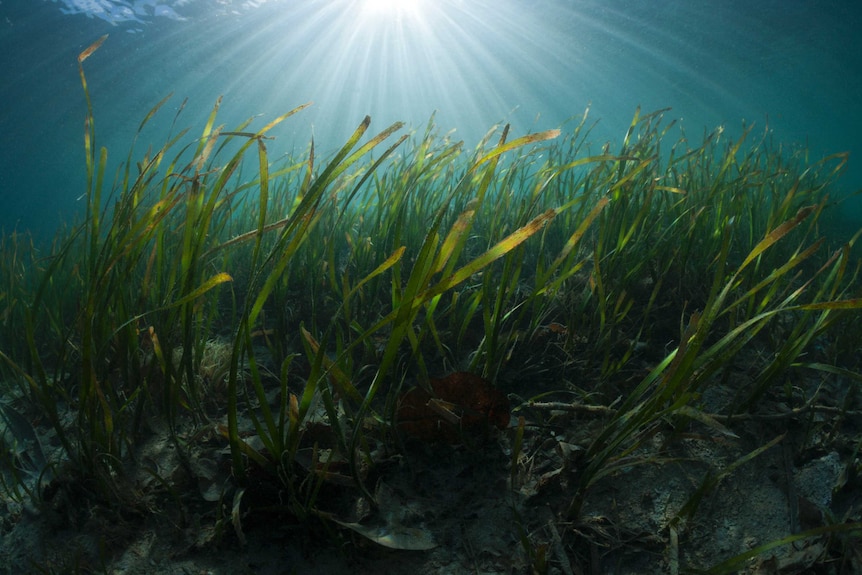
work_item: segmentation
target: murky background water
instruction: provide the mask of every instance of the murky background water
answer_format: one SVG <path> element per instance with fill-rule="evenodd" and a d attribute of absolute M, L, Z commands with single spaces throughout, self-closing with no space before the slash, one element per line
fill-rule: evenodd
<path fill-rule="evenodd" d="M 421 131 L 434 111 L 440 132 L 452 130 L 471 147 L 497 122 L 512 122 L 514 134 L 556 127 L 591 105 L 591 117 L 601 121 L 590 137 L 597 147 L 607 140 L 618 145 L 638 105 L 645 111 L 671 106 L 668 117 L 682 119 L 688 137 L 697 142 L 705 131 L 723 124 L 731 136 L 740 134 L 743 121 L 756 124 L 755 137 L 768 125 L 787 149 L 807 145 L 813 160 L 833 152 L 851 151 L 851 165 L 841 187 L 846 194 L 862 187 L 862 111 L 862 5 L 844 0 L 722 0 L 536 0 L 276 0 L 249 2 L 202 0 L 82 0 L 43 1 L 3 0 L 0 4 L 0 225 L 7 231 L 26 228 L 49 238 L 60 222 L 72 220 L 83 208 L 76 199 L 84 192 L 83 118 L 86 110 L 76 63 L 77 54 L 105 33 L 110 38 L 85 64 L 97 119 L 98 144 L 109 147 L 112 173 L 127 153 L 142 117 L 171 91 L 175 95 L 141 136 L 136 150 L 162 143 L 184 98 L 189 101 L 177 125 L 199 132 L 217 97 L 224 96 L 219 121 L 229 129 L 250 116 L 260 115 L 257 126 L 309 100 L 315 105 L 276 129 L 271 156 L 304 150 L 313 135 L 319 153 L 337 148 L 367 113 L 378 131 L 397 119 Z M 848 203 L 842 213 L 857 228 L 862 222 L 858 204 Z"/>

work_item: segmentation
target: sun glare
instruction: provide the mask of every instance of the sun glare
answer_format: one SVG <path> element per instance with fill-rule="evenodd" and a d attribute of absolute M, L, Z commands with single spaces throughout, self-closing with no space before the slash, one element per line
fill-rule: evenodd
<path fill-rule="evenodd" d="M 417 16 L 419 12 L 419 7 L 421 0 L 365 0 L 363 7 L 366 12 L 382 16 L 404 15 Z"/>
<path fill-rule="evenodd" d="M 266 29 L 266 41 L 273 51 L 265 70 L 247 72 L 260 78 L 261 89 L 271 94 L 271 106 L 277 110 L 286 93 L 301 101 L 316 102 L 310 113 L 317 142 L 335 141 L 351 136 L 355 120 L 370 115 L 378 127 L 404 120 L 414 128 L 425 125 L 432 116 L 445 132 L 457 125 L 457 138 L 476 143 L 486 135 L 489 127 L 504 121 L 523 133 L 534 129 L 540 98 L 567 100 L 571 92 L 564 83 L 566 76 L 549 72 L 569 63 L 564 31 L 570 22 L 561 20 L 558 29 L 548 25 L 532 7 L 538 3 L 521 0 L 331 0 L 324 2 L 281 2 L 286 7 L 279 25 Z M 541 128 L 561 122 L 566 118 L 543 119 Z M 268 87 L 273 78 L 278 78 L 276 91 Z M 246 90 L 242 81 L 237 81 L 237 90 Z"/>

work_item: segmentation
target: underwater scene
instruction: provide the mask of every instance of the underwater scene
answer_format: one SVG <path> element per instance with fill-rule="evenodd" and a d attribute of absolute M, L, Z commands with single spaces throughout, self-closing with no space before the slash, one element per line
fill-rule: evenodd
<path fill-rule="evenodd" d="M 862 164 L 862 7 L 846 1 L 739 0 L 2 0 L 0 12 L 0 574 L 685 574 L 862 574 Z"/>

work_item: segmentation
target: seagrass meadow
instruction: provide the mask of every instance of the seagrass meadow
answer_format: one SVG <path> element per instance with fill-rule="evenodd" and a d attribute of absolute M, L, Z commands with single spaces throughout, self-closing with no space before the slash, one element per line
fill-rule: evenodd
<path fill-rule="evenodd" d="M 854 246 L 860 233 L 830 234 L 830 219 L 842 206 L 833 189 L 848 159 L 840 154 L 813 161 L 772 141 L 769 132 L 745 126 L 735 139 L 718 130 L 689 138 L 665 111 L 635 112 L 624 139 L 598 147 L 589 144 L 593 121 L 588 112 L 555 130 L 520 135 L 495 125 L 477 145 L 452 140 L 433 125 L 409 134 L 400 124 L 375 129 L 366 117 L 337 152 L 320 158 L 312 141 L 302 154 L 274 159 L 267 154 L 273 128 L 304 112 L 302 106 L 266 123 L 253 119 L 232 127 L 220 124 L 218 101 L 204 125 L 183 129 L 182 105 L 161 148 L 130 149 L 117 174 L 111 174 L 90 100 L 84 65 L 101 41 L 81 53 L 77 61 L 86 102 L 86 214 L 63 227 L 49 245 L 37 245 L 24 233 L 5 233 L 0 244 L 0 368 L 3 377 L 0 527 L 7 542 L 2 573 L 155 573 L 170 559 L 190 572 L 635 573 L 853 573 L 862 570 L 860 471 L 862 288 Z M 139 131 L 166 111 L 167 97 L 142 118 Z M 278 571 L 263 558 L 273 544 L 282 551 Z M 222 570 L 204 558 L 224 551 Z"/>

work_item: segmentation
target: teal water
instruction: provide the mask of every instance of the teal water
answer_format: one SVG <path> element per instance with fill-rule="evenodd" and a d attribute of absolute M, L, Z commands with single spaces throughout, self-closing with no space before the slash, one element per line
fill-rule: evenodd
<path fill-rule="evenodd" d="M 492 125 L 511 121 L 514 134 L 557 127 L 590 106 L 590 116 L 600 122 L 589 137 L 595 146 L 619 142 L 638 105 L 645 111 L 670 107 L 667 117 L 681 119 L 690 140 L 698 141 L 704 131 L 723 125 L 730 135 L 739 134 L 743 122 L 756 124 L 755 134 L 767 127 L 789 149 L 807 145 L 812 159 L 849 150 L 852 159 L 840 190 L 847 195 L 862 187 L 862 146 L 857 135 L 862 125 L 862 4 L 838 0 L 722 0 L 435 0 L 301 0 L 237 1 L 191 0 L 4 0 L 0 5 L 0 227 L 51 235 L 59 223 L 79 216 L 84 188 L 83 137 L 84 100 L 76 63 L 77 54 L 105 33 L 110 38 L 85 64 L 97 122 L 98 144 L 109 147 L 112 170 L 125 158 L 140 121 L 152 106 L 172 91 L 174 96 L 142 135 L 136 149 L 163 143 L 176 110 L 189 98 L 178 125 L 199 131 L 218 96 L 224 96 L 219 121 L 229 129 L 248 117 L 260 115 L 256 127 L 306 101 L 315 105 L 276 129 L 271 156 L 304 149 L 313 136 L 319 152 L 337 148 L 367 113 L 379 131 L 398 119 L 421 131 L 433 112 L 439 129 L 473 146 Z M 860 204 L 849 202 L 840 210 L 849 227 L 862 225 Z"/>

